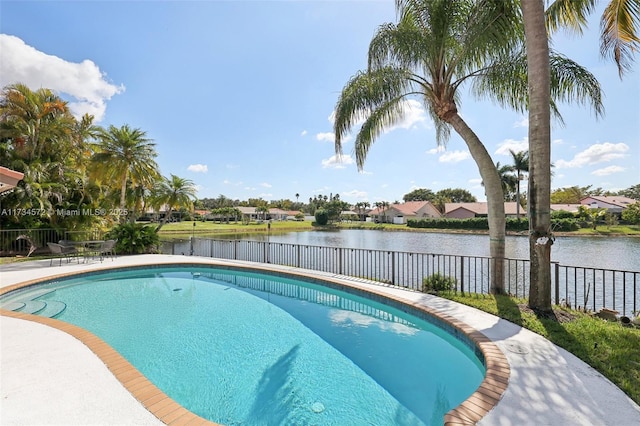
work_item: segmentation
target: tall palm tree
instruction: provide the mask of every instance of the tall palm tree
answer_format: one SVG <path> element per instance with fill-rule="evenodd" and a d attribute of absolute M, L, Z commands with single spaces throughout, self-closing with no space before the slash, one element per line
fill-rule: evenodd
<path fill-rule="evenodd" d="M 634 59 L 633 55 L 640 49 L 640 39 L 637 34 L 640 26 L 640 0 L 609 0 L 600 19 L 601 34 L 600 39 L 600 52 L 603 57 L 613 58 L 617 65 L 619 76 L 622 77 L 626 71 L 630 70 Z M 587 16 L 594 11 L 598 0 L 554 0 L 546 11 L 546 22 L 548 30 L 553 32 L 561 28 L 568 28 L 580 34 L 587 23 Z"/>
<path fill-rule="evenodd" d="M 529 220 L 530 274 L 529 307 L 542 312 L 551 312 L 551 247 L 554 241 L 551 233 L 550 212 L 550 139 L 550 110 L 549 105 L 551 98 L 550 52 L 545 23 L 545 13 L 543 0 L 521 0 L 526 39 L 528 74 L 529 112 L 529 151 L 530 157 L 528 191 Z"/>
<path fill-rule="evenodd" d="M 547 34 L 561 27 L 568 27 L 580 32 L 586 24 L 586 16 L 595 8 L 596 0 L 571 1 L 565 0 L 555 0 L 545 12 L 543 0 L 522 0 L 521 4 L 525 29 L 528 70 L 528 80 L 530 107 L 529 114 L 529 147 L 530 154 L 529 183 L 530 259 L 531 263 L 530 278 L 529 307 L 541 311 L 551 311 L 551 272 L 550 259 L 553 240 L 550 230 L 550 181 L 551 177 L 550 148 L 550 114 L 546 106 L 552 94 L 553 80 L 549 72 L 550 58 Z M 611 0 L 603 13 L 601 20 L 601 54 L 605 56 L 611 55 L 616 62 L 620 78 L 629 69 L 633 60 L 632 54 L 639 50 L 640 44 L 636 29 L 640 20 L 640 0 Z"/>
<path fill-rule="evenodd" d="M 501 0 L 395 0 L 400 22 L 381 25 L 369 46 L 368 69 L 355 75 L 344 87 L 337 103 L 334 126 L 336 153 L 342 154 L 342 139 L 356 122 L 365 119 L 355 141 L 355 154 L 358 167 L 362 169 L 369 147 L 384 129 L 400 120 L 403 115 L 403 102 L 408 98 L 419 98 L 434 120 L 438 143 L 445 143 L 452 128 L 462 137 L 477 165 L 486 189 L 489 217 L 490 251 L 494 266 L 491 271 L 491 287 L 494 292 L 503 292 L 503 262 L 505 251 L 505 220 L 503 194 L 499 176 L 491 157 L 478 137 L 457 112 L 461 88 L 467 82 L 471 82 L 474 94 L 483 97 L 491 97 L 501 104 L 520 110 L 526 108 L 527 95 L 526 74 L 526 58 L 523 48 L 523 29 L 520 15 L 514 3 Z M 563 100 L 576 99 L 580 102 L 591 100 L 599 106 L 600 95 L 598 82 L 585 70 L 563 56 L 556 55 L 552 64 L 557 78 L 557 96 Z"/>
<path fill-rule="evenodd" d="M 169 179 L 163 177 L 155 187 L 153 193 L 154 201 L 154 205 L 158 211 L 163 207 L 167 209 L 164 217 L 156 229 L 157 233 L 167 221 L 171 218 L 173 211 L 183 208 L 191 211 L 193 207 L 193 202 L 196 198 L 196 189 L 195 184 L 191 180 L 178 177 L 172 174 Z"/>
<path fill-rule="evenodd" d="M 133 129 L 127 125 L 118 128 L 112 125 L 107 129 L 100 129 L 97 135 L 99 141 L 93 146 L 95 153 L 92 158 L 92 162 L 107 179 L 117 183 L 120 193 L 120 209 L 124 210 L 126 206 L 126 192 L 128 184 L 137 185 L 153 184 L 159 177 L 158 166 L 155 161 L 156 154 L 154 142 L 146 137 L 146 132 L 139 129 Z"/>
<path fill-rule="evenodd" d="M 256 207 L 255 210 L 256 213 L 258 218 L 262 217 L 264 221 L 265 220 L 266 220 L 269 210 L 268 206 L 265 204 L 263 204 Z"/>
<path fill-rule="evenodd" d="M 2 100 L 0 106 L 0 114 L 2 118 L 0 128 L 0 137 L 10 139 L 16 154 L 27 161 L 32 161 L 38 159 L 42 160 L 57 156 L 61 150 L 59 145 L 67 140 L 75 121 L 69 111 L 66 103 L 49 89 L 43 88 L 33 91 L 23 84 L 17 83 L 4 88 L 2 92 Z"/>
<path fill-rule="evenodd" d="M 513 163 L 512 167 L 516 174 L 515 176 L 516 190 L 516 203 L 517 201 L 516 210 L 517 214 L 516 216 L 519 221 L 520 218 L 520 206 L 521 208 L 520 199 L 520 182 L 523 178 L 522 172 L 528 172 L 529 168 L 529 160 L 528 151 L 524 151 L 516 152 L 510 149 L 509 151 L 512 157 Z"/>

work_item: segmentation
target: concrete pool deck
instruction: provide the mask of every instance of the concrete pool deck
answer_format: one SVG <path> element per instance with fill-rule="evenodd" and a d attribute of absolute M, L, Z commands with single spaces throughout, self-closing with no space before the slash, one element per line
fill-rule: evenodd
<path fill-rule="evenodd" d="M 140 403 L 89 348 L 71 335 L 46 325 L 2 315 L 0 319 L 0 425 L 160 425 L 164 424 Z M 460 304 L 424 294 L 375 284 L 376 291 L 407 300 L 463 322 L 487 336 L 503 352 L 510 367 L 508 386 L 500 401 L 478 424 L 483 425 L 640 425 L 640 407 L 602 375 L 574 356 L 538 335 L 494 316 Z M 71 263 L 49 266 L 50 260 L 29 261 L 0 266 L 0 287 L 5 288 L 14 284 L 62 274 L 84 272 L 113 267 L 181 262 L 229 265 L 265 265 L 186 256 L 144 255 L 140 256 L 123 256 L 116 259 L 84 264 Z M 372 286 L 368 282 L 330 274 L 306 271 L 321 278 L 337 278 L 362 287 Z M 282 272 L 302 271 L 296 268 L 270 266 Z"/>

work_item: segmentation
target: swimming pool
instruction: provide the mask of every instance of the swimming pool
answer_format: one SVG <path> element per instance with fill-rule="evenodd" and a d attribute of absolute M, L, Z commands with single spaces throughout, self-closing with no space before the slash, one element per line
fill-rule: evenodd
<path fill-rule="evenodd" d="M 459 404 L 477 388 L 483 378 L 484 368 L 468 341 L 455 338 L 433 325 L 433 319 L 414 317 L 402 311 L 356 295 L 341 293 L 317 284 L 251 272 L 188 266 L 95 274 L 35 287 L 5 296 L 2 303 L 20 303 L 36 301 L 55 307 L 67 306 L 56 316 L 61 320 L 79 325 L 101 337 L 133 363 L 138 369 L 184 407 L 211 420 L 227 424 L 419 424 L 441 423 L 444 413 Z M 42 308 L 41 313 L 52 315 L 54 308 Z"/>

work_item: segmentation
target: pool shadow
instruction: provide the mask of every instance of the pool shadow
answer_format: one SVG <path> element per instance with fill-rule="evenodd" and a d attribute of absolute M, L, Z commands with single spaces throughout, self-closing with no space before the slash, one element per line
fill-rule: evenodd
<path fill-rule="evenodd" d="M 258 384 L 256 391 L 256 396 L 247 420 L 248 424 L 266 424 L 265 421 L 269 424 L 286 424 L 286 421 L 293 410 L 290 409 L 295 397 L 295 390 L 291 383 L 290 377 L 292 368 L 299 351 L 299 345 L 296 345 L 284 354 L 270 367 L 264 372 Z"/>

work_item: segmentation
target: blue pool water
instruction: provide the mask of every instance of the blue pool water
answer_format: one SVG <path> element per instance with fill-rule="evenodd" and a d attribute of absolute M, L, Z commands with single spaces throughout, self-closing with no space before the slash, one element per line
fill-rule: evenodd
<path fill-rule="evenodd" d="M 27 309 L 35 303 L 50 306 L 38 312 L 82 327 L 99 336 L 125 357 L 151 381 L 182 406 L 207 419 L 228 425 L 441 425 L 444 414 L 467 398 L 481 384 L 485 369 L 468 345 L 427 321 L 371 300 L 315 284 L 278 276 L 235 270 L 192 267 L 166 267 L 99 273 L 37 286 L 4 296 L 0 302 L 18 309 Z"/>

